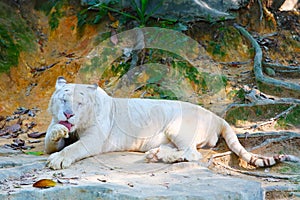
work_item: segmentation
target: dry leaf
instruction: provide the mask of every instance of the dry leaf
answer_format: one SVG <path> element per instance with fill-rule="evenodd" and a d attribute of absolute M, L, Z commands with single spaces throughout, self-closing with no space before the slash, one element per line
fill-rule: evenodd
<path fill-rule="evenodd" d="M 50 179 L 42 179 L 38 181 L 33 184 L 33 187 L 42 188 L 47 188 L 56 186 L 56 182 Z"/>
<path fill-rule="evenodd" d="M 134 187 L 135 186 L 131 183 L 126 184 L 130 187 Z"/>
<path fill-rule="evenodd" d="M 110 20 L 110 21 L 115 22 L 116 20 L 114 16 L 111 16 L 113 15 L 109 12 L 107 13 Z"/>
<path fill-rule="evenodd" d="M 10 133 L 14 133 L 20 130 L 21 129 L 21 125 L 17 123 L 15 124 L 14 124 L 10 126 L 7 127 L 7 131 Z"/>
<path fill-rule="evenodd" d="M 20 147 L 25 146 L 25 141 L 21 139 L 17 138 L 15 139 L 14 139 L 12 144 L 17 147 Z"/>
<path fill-rule="evenodd" d="M 103 182 L 108 182 L 106 181 L 108 180 L 104 179 L 97 178 L 98 181 Z"/>
<path fill-rule="evenodd" d="M 45 133 L 47 132 L 31 132 L 33 133 L 28 133 L 27 136 L 31 138 L 39 138 L 47 134 Z"/>

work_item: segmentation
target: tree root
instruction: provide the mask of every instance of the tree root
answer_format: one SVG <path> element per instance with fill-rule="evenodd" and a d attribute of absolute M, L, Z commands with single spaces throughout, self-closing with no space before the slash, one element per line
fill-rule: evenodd
<path fill-rule="evenodd" d="M 261 144 L 250 149 L 249 151 L 252 151 L 263 147 L 268 145 L 269 144 L 277 142 L 281 142 L 287 140 L 296 138 L 300 138 L 300 136 L 294 136 L 296 137 L 290 136 L 281 136 L 278 138 L 271 138 L 267 139 L 262 143 Z"/>
<path fill-rule="evenodd" d="M 241 34 L 249 40 L 254 48 L 256 53 L 254 59 L 254 72 L 256 80 L 258 83 L 262 83 L 271 86 L 276 86 L 274 87 L 284 88 L 290 90 L 294 92 L 300 93 L 300 86 L 299 84 L 284 82 L 285 81 L 276 80 L 276 79 L 264 76 L 262 70 L 262 51 L 258 43 L 257 42 L 247 30 L 240 26 L 236 24 L 234 24 L 234 27 L 238 30 L 239 30 Z"/>
<path fill-rule="evenodd" d="M 292 139 L 296 139 L 300 138 L 300 134 L 295 132 L 283 131 L 279 131 L 281 132 L 260 132 L 249 134 L 237 134 L 237 137 L 240 138 L 245 138 L 271 136 L 280 136 L 276 138 L 269 138 L 267 139 L 259 145 L 252 148 L 247 151 L 252 151 L 263 147 L 276 142 L 280 142 Z"/>
<path fill-rule="evenodd" d="M 220 162 L 214 162 L 215 165 L 218 165 L 222 167 L 231 171 L 236 172 L 242 174 L 258 177 L 263 178 L 270 178 L 277 179 L 288 180 L 292 180 L 299 177 L 300 176 L 294 175 L 275 175 L 263 173 L 247 171 L 243 170 L 236 169 L 226 165 Z"/>
<path fill-rule="evenodd" d="M 286 115 L 298 105 L 296 104 L 294 104 L 286 110 L 280 113 L 274 117 L 267 121 L 259 124 L 256 124 L 249 127 L 251 128 L 255 129 L 254 130 L 258 128 L 267 124 L 270 124 L 274 122 L 282 116 Z"/>
<path fill-rule="evenodd" d="M 271 68 L 276 72 L 274 73 L 278 73 L 284 75 L 288 75 L 288 77 L 300 77 L 300 66 L 288 66 L 272 63 L 262 62 L 263 67 L 266 68 L 266 67 Z"/>
<path fill-rule="evenodd" d="M 240 138 L 253 138 L 260 137 L 277 136 L 286 136 L 290 138 L 290 139 L 295 138 L 300 138 L 300 133 L 293 132 L 287 131 L 280 131 L 278 132 L 258 132 L 250 134 L 237 134 L 237 137 Z"/>
<path fill-rule="evenodd" d="M 219 62 L 219 64 L 223 65 L 236 67 L 240 65 L 245 65 L 250 63 L 252 61 L 250 60 L 246 61 L 240 61 L 226 62 Z"/>
<path fill-rule="evenodd" d="M 287 104 L 296 105 L 300 104 L 300 99 L 288 98 L 269 99 L 267 99 L 269 98 L 257 101 L 247 104 L 242 104 L 234 103 L 229 105 L 223 112 L 221 116 L 224 118 L 229 110 L 233 108 L 248 107 L 259 106 L 270 105 L 283 104 Z"/>
<path fill-rule="evenodd" d="M 292 71 L 293 70 L 299 72 L 300 72 L 300 66 L 288 66 L 272 63 L 262 62 L 262 65 L 266 67 L 274 68 L 275 69 L 288 70 Z"/>
<path fill-rule="evenodd" d="M 297 184 L 293 185 L 289 184 L 286 184 L 282 185 L 276 185 L 268 186 L 264 187 L 264 191 L 266 192 L 279 191 L 285 191 L 287 192 L 300 191 L 300 185 Z"/>
<path fill-rule="evenodd" d="M 259 17 L 260 21 L 260 23 L 263 19 L 263 5 L 261 0 L 258 0 L 259 9 L 260 13 L 260 19 Z"/>

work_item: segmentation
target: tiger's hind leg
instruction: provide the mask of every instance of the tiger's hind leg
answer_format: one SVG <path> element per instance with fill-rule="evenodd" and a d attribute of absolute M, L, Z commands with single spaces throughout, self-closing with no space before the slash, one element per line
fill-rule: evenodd
<path fill-rule="evenodd" d="M 183 160 L 186 161 L 198 161 L 203 158 L 202 157 L 202 156 L 200 152 L 197 152 L 199 151 L 195 148 L 190 147 L 186 148 L 183 152 Z"/>
<path fill-rule="evenodd" d="M 145 153 L 146 154 L 145 158 L 147 162 L 157 162 L 161 161 L 166 163 L 170 163 L 186 161 L 197 161 L 201 159 L 202 158 L 201 154 L 197 151 L 197 149 L 190 148 L 190 147 L 184 150 L 179 150 L 175 147 L 170 145 L 163 144 L 165 145 L 161 145 L 157 148 L 152 149 Z"/>

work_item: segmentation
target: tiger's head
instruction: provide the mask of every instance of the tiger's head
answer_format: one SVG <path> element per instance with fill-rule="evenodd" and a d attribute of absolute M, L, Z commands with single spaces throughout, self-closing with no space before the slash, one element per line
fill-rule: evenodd
<path fill-rule="evenodd" d="M 49 111 L 52 115 L 54 121 L 65 126 L 69 129 L 69 132 L 73 132 L 78 129 L 83 129 L 89 126 L 93 123 L 93 119 L 95 119 L 95 106 L 96 106 L 95 102 L 96 94 L 97 90 L 101 89 L 96 85 L 74 84 L 68 84 L 66 80 L 62 77 L 58 77 L 56 84 L 56 89 L 51 98 L 49 106 Z"/>

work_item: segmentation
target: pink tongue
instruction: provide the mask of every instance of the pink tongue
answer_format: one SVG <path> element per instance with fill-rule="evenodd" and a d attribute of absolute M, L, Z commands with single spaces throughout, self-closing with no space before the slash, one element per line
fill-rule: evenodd
<path fill-rule="evenodd" d="M 72 126 L 72 124 L 67 121 L 60 121 L 59 124 L 63 125 L 68 128 L 69 132 Z"/>

